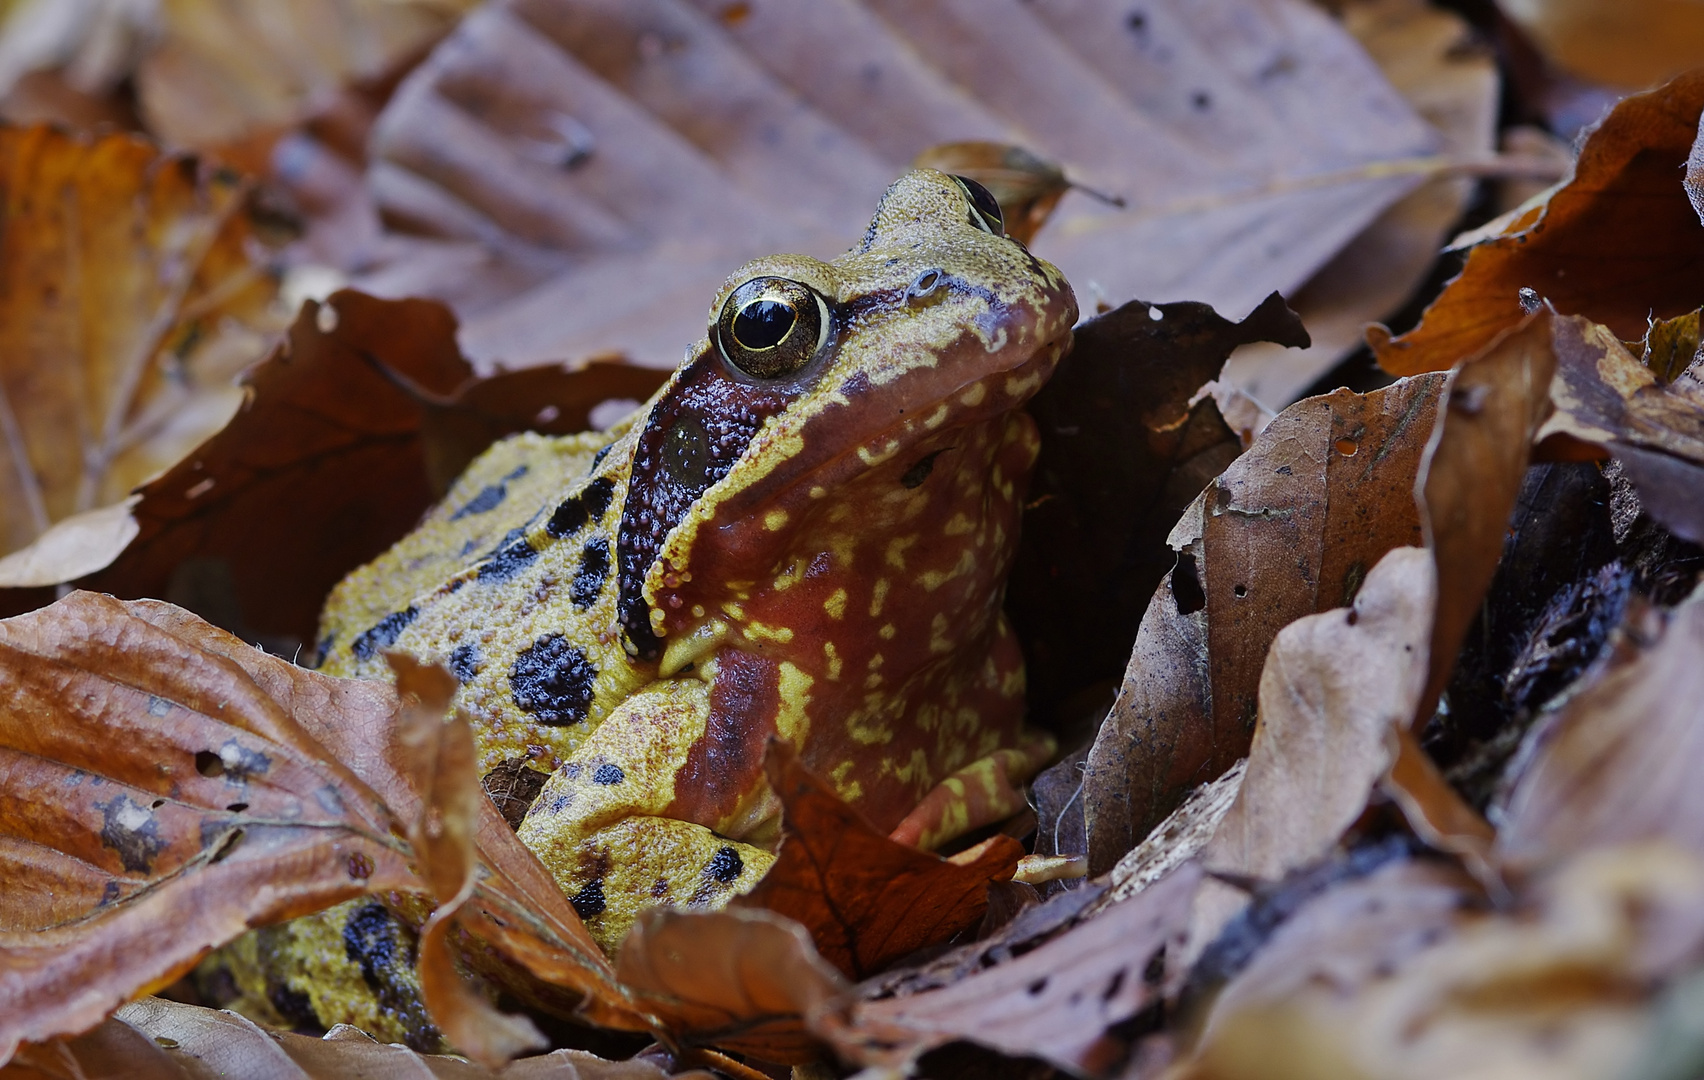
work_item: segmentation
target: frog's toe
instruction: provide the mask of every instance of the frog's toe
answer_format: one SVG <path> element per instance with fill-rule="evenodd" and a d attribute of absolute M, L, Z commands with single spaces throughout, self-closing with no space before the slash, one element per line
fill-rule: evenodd
<path fill-rule="evenodd" d="M 1021 786 L 1049 761 L 1057 746 L 1052 736 L 1026 731 L 1018 747 L 1003 749 L 976 761 L 943 779 L 900 823 L 889 835 L 896 841 L 928 850 L 979 827 L 997 822 L 1022 810 L 1027 803 Z"/>

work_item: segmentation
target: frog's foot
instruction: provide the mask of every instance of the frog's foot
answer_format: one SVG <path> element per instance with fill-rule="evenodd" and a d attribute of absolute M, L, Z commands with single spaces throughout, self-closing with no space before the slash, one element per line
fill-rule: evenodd
<path fill-rule="evenodd" d="M 612 956 L 640 912 L 652 906 L 719 908 L 756 885 L 776 859 L 764 849 L 722 837 L 705 827 L 674 819 L 652 816 L 627 818 L 586 836 L 543 839 L 548 824 L 540 823 L 523 836 L 552 873 L 599 946 Z"/>
<path fill-rule="evenodd" d="M 1057 747 L 1051 735 L 1025 731 L 1019 746 L 996 751 L 941 780 L 889 835 L 898 842 L 928 850 L 975 829 L 997 822 L 1022 810 L 1027 804 L 1022 785 L 1048 762 Z"/>
<path fill-rule="evenodd" d="M 621 704 L 546 782 L 518 830 L 518 836 L 545 864 L 605 952 L 613 952 L 640 911 L 655 905 L 719 907 L 757 883 L 775 859 L 767 849 L 719 834 L 711 825 L 747 841 L 775 834 L 760 762 L 718 752 L 707 764 L 699 759 L 708 741 L 709 688 L 695 678 L 659 682 Z"/>

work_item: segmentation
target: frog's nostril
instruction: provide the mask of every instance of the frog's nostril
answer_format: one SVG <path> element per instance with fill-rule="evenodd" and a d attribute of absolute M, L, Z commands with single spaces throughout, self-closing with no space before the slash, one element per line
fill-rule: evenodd
<path fill-rule="evenodd" d="M 943 276 L 939 270 L 930 269 L 922 272 L 916 277 L 907 289 L 907 297 L 909 301 L 914 303 L 930 296 L 942 282 Z"/>

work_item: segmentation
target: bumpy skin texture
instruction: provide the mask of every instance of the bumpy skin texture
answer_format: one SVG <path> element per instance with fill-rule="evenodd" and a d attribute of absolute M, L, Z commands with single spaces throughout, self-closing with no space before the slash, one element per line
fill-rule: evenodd
<path fill-rule="evenodd" d="M 657 903 L 718 905 L 755 884 L 773 861 L 780 811 L 760 768 L 765 739 L 779 734 L 873 822 L 904 840 L 928 847 L 1018 809 L 1017 785 L 1047 759 L 1051 741 L 1024 731 L 1022 657 L 1000 607 L 1038 437 L 1022 406 L 1068 349 L 1076 304 L 1062 275 L 1019 244 L 980 227 L 968 191 L 950 176 L 920 169 L 889 188 L 861 245 L 829 264 L 797 255 L 760 258 L 729 277 L 710 308 L 711 331 L 652 400 L 610 433 L 555 439 L 520 435 L 488 450 L 416 532 L 336 588 L 322 618 L 323 671 L 386 678 L 385 648 L 446 663 L 463 683 L 457 702 L 474 717 L 484 771 L 518 759 L 550 776 L 519 829 L 607 950 L 616 946 L 640 909 Z M 730 295 L 766 275 L 803 283 L 826 301 L 827 341 L 799 371 L 769 379 L 745 374 L 718 349 L 715 326 Z"/>

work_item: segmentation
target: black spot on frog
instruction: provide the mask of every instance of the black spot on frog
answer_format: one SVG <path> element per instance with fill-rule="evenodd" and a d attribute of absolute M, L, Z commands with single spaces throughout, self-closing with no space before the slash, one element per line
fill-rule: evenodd
<path fill-rule="evenodd" d="M 592 778 L 593 783 L 602 786 L 611 786 L 625 781 L 625 774 L 620 767 L 612 763 L 605 763 L 599 765 L 594 772 Z"/>
<path fill-rule="evenodd" d="M 522 710 L 533 715 L 541 723 L 552 726 L 562 726 L 586 720 L 597 672 L 582 650 L 568 642 L 561 633 L 542 637 L 519 655 L 511 668 L 509 680 L 515 703 Z"/>
<path fill-rule="evenodd" d="M 580 565 L 571 585 L 570 598 L 579 609 L 587 609 L 595 603 L 609 575 L 611 567 L 611 550 L 608 540 L 600 537 L 587 543 L 583 551 Z"/>
<path fill-rule="evenodd" d="M 486 513 L 494 509 L 503 502 L 507 494 L 507 483 L 526 474 L 529 466 L 520 465 L 496 484 L 486 486 L 451 516 L 450 521 L 456 521 L 468 516 Z"/>
<path fill-rule="evenodd" d="M 352 651 L 358 660 L 369 660 L 380 650 L 394 644 L 401 634 L 419 615 L 418 608 L 412 606 L 386 616 L 356 638 L 352 645 Z"/>
<path fill-rule="evenodd" d="M 576 912 L 583 919 L 589 919 L 602 913 L 606 906 L 602 878 L 593 880 L 582 887 L 570 901 Z"/>
<path fill-rule="evenodd" d="M 579 492 L 565 500 L 558 506 L 546 525 L 546 531 L 551 537 L 560 539 L 578 532 L 590 522 L 598 520 L 606 513 L 613 500 L 614 481 L 606 476 L 593 481 Z"/>
<path fill-rule="evenodd" d="M 499 545 L 479 568 L 477 572 L 477 579 L 483 583 L 508 581 L 517 575 L 538 556 L 538 552 L 525 537 L 525 530 L 518 528 L 509 531 Z"/>
<path fill-rule="evenodd" d="M 729 883 L 738 879 L 744 870 L 743 860 L 733 847 L 726 846 L 719 849 L 705 868 L 705 875 L 719 882 Z"/>
<path fill-rule="evenodd" d="M 448 659 L 448 665 L 451 672 L 458 681 L 465 684 L 473 679 L 482 665 L 482 658 L 477 647 L 472 644 L 463 644 L 453 650 Z"/>

